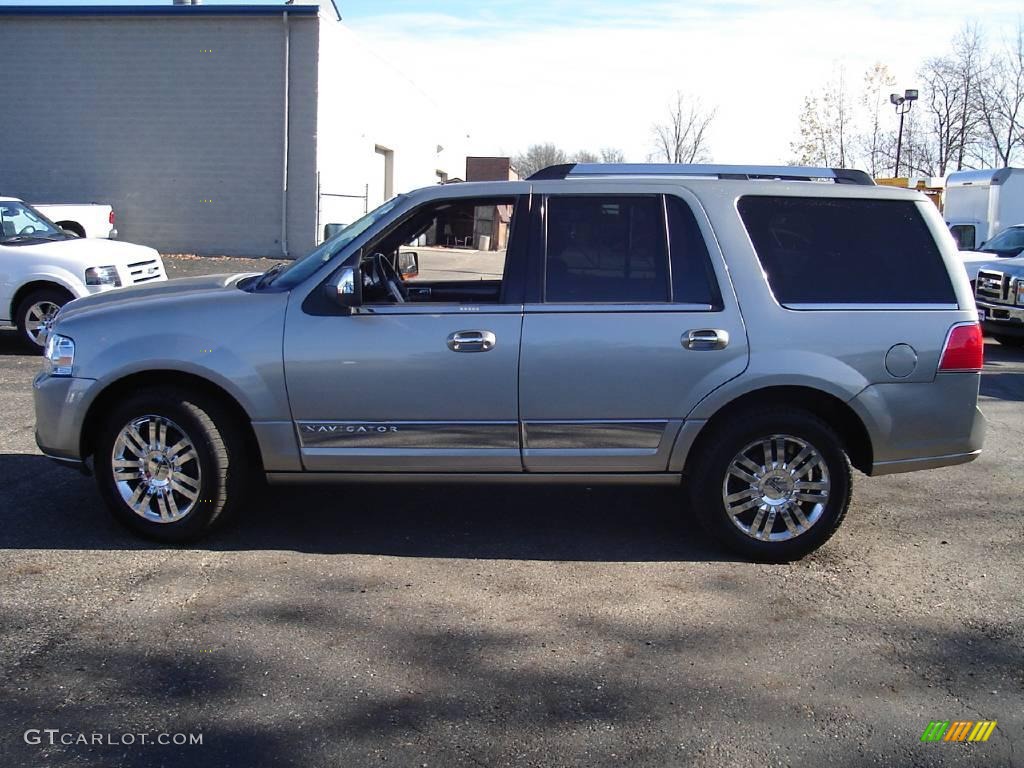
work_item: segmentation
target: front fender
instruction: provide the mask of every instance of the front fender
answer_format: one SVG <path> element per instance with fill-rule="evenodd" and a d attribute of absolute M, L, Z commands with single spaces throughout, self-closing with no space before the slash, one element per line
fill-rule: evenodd
<path fill-rule="evenodd" d="M 88 291 L 84 283 L 84 276 L 80 277 L 68 269 L 54 267 L 43 271 L 38 269 L 27 275 L 19 274 L 10 294 L 11 302 L 9 318 L 14 318 L 17 308 L 14 304 L 14 298 L 24 287 L 33 283 L 49 283 L 60 287 L 67 291 L 76 299 L 88 295 Z"/>
<path fill-rule="evenodd" d="M 282 354 L 283 323 L 288 294 L 251 294 L 240 291 L 224 291 L 213 300 L 203 297 L 180 302 L 143 299 L 59 319 L 54 331 L 72 337 L 76 345 L 74 376 L 97 380 L 93 390 L 98 393 L 110 385 L 133 374 L 166 371 L 180 372 L 204 378 L 230 394 L 253 421 L 291 421 L 284 380 Z"/>

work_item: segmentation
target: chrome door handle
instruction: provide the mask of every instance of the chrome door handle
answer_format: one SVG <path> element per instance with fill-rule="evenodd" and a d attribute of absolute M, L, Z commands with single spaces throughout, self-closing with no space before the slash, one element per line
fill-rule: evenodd
<path fill-rule="evenodd" d="M 706 350 L 720 350 L 725 348 L 729 342 L 729 335 L 727 331 L 718 329 L 700 329 L 696 330 L 690 330 L 683 334 L 681 341 L 682 345 L 687 349 L 699 351 Z"/>
<path fill-rule="evenodd" d="M 494 348 L 496 344 L 496 338 L 494 333 L 490 331 L 467 330 L 452 333 L 448 336 L 447 345 L 450 350 L 457 352 L 486 352 Z"/>

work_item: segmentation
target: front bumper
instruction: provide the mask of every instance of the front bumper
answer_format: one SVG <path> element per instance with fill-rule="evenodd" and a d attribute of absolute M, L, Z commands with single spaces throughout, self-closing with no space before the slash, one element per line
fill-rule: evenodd
<path fill-rule="evenodd" d="M 981 321 L 984 333 L 989 334 L 1024 337 L 1024 307 L 1020 306 L 994 303 L 976 299 L 976 304 L 980 314 L 984 311 L 984 317 Z"/>
<path fill-rule="evenodd" d="M 54 377 L 42 372 L 33 380 L 33 395 L 36 420 L 35 438 L 39 449 L 46 455 L 62 462 L 79 464 L 83 461 L 82 450 L 82 428 L 88 407 L 91 402 L 91 390 L 96 380 L 70 377 Z"/>

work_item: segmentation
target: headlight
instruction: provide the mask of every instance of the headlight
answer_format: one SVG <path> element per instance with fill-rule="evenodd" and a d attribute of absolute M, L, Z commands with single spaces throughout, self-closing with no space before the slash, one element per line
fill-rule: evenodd
<path fill-rule="evenodd" d="M 1016 303 L 1019 305 L 1024 305 L 1024 279 L 1016 279 Z"/>
<path fill-rule="evenodd" d="M 47 339 L 44 356 L 44 369 L 52 376 L 71 376 L 74 362 L 75 348 L 74 341 L 70 338 L 59 334 L 51 333 Z"/>
<path fill-rule="evenodd" d="M 99 267 L 90 267 L 85 272 L 85 284 L 94 286 L 107 285 L 118 287 L 122 285 L 115 266 L 103 266 Z"/>

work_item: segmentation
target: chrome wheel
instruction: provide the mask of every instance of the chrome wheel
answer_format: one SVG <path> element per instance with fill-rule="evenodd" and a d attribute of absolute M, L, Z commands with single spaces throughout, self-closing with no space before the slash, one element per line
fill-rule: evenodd
<path fill-rule="evenodd" d="M 732 523 L 742 532 L 753 539 L 772 542 L 785 541 L 805 533 L 819 520 L 825 510 L 831 485 L 827 466 L 820 452 L 804 440 L 788 435 L 772 435 L 749 444 L 734 457 L 728 467 L 722 488 L 722 500 Z"/>
<path fill-rule="evenodd" d="M 169 419 L 154 415 L 148 415 L 133 420 L 121 430 L 114 443 L 111 466 L 115 485 L 125 503 L 139 516 L 149 521 L 160 523 L 172 523 L 180 520 L 190 513 L 198 502 L 201 486 L 201 471 L 198 455 L 190 438 L 183 429 Z"/>
<path fill-rule="evenodd" d="M 40 347 L 45 346 L 47 334 L 55 318 L 61 307 L 52 301 L 42 300 L 33 304 L 29 307 L 25 317 L 25 331 L 30 340 Z"/>

